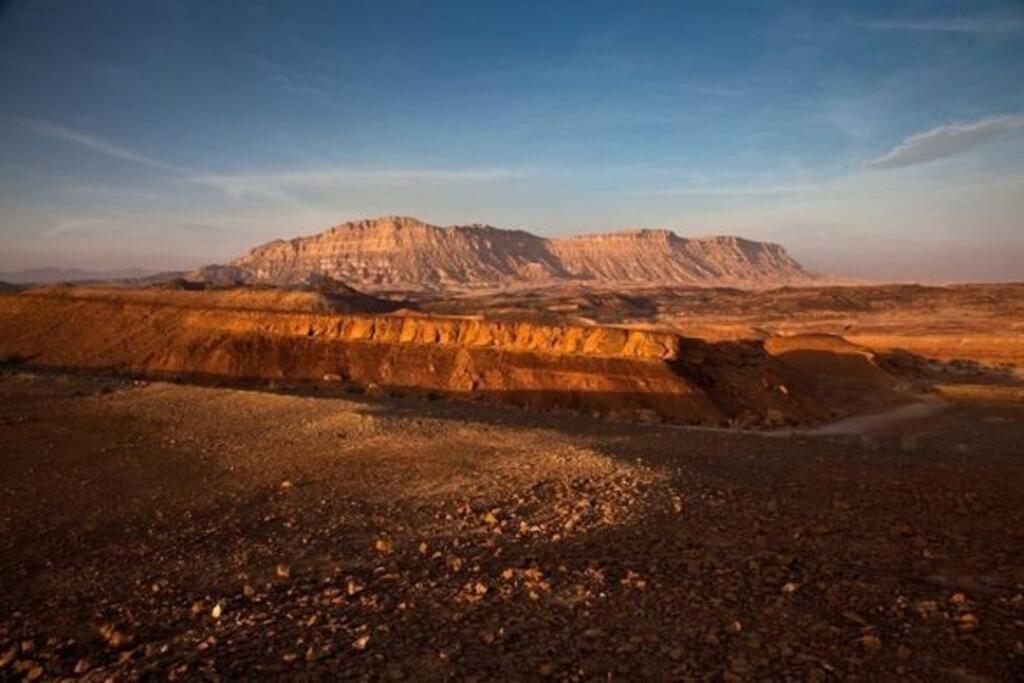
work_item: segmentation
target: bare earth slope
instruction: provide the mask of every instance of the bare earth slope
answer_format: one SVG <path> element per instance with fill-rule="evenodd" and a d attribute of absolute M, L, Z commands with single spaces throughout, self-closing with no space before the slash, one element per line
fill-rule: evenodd
<path fill-rule="evenodd" d="M 344 398 L 0 373 L 0 679 L 56 680 L 86 674 L 87 680 L 654 681 L 1020 681 L 1024 675 L 1024 406 L 963 402 L 935 416 L 867 437 L 777 437 L 618 424 L 466 404 Z"/>
<path fill-rule="evenodd" d="M 813 278 L 778 245 L 730 237 L 682 238 L 666 230 L 644 230 L 548 240 L 526 232 L 476 225 L 441 228 L 407 217 L 387 217 L 343 224 L 314 236 L 274 241 L 256 248 L 227 266 L 210 266 L 199 271 L 202 277 L 289 285 L 313 274 L 323 274 L 365 290 L 484 289 L 510 285 L 531 286 L 544 283 L 579 282 L 605 286 L 678 285 L 724 285 L 760 287 L 809 282 Z"/>

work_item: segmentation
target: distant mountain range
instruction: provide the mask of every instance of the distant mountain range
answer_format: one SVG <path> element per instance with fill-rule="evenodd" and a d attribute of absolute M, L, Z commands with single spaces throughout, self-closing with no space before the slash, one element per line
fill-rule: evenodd
<path fill-rule="evenodd" d="M 0 272 L 0 281 L 15 284 L 41 284 L 46 283 L 130 280 L 145 278 L 154 275 L 156 271 L 134 268 L 111 270 L 98 270 L 50 268 L 43 267 L 10 272 Z"/>
<path fill-rule="evenodd" d="M 326 276 L 362 290 L 375 291 L 427 290 L 440 291 L 578 283 L 611 287 L 663 285 L 761 288 L 811 283 L 816 278 L 792 258 L 781 245 L 728 236 L 685 238 L 667 230 L 636 230 L 550 239 L 519 230 L 507 230 L 485 225 L 439 227 L 408 217 L 386 217 L 345 223 L 313 236 L 268 242 L 226 265 L 205 266 L 192 276 L 210 281 L 292 285 L 306 282 L 312 276 Z"/>

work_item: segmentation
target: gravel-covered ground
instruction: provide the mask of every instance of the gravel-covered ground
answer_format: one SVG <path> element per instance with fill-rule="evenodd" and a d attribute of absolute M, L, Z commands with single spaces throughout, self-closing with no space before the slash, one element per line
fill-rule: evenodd
<path fill-rule="evenodd" d="M 822 679 L 1011 680 L 1024 678 L 1024 404 L 956 403 L 938 414 L 887 427 L 888 433 L 856 436 L 770 436 L 600 422 L 570 415 L 539 415 L 483 405 L 134 383 L 94 378 L 9 373 L 0 379 L 0 678 L 244 678 L 274 676 L 400 680 L 793 680 Z"/>

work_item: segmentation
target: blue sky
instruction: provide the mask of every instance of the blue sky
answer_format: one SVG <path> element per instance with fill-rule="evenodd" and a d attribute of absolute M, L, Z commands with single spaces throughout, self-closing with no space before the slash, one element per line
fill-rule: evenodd
<path fill-rule="evenodd" d="M 1017 2 L 488 2 L 266 2 L 13 0 L 0 11 L 0 271 L 35 266 L 180 268 L 227 259 L 264 240 L 315 232 L 350 218 L 407 213 L 438 224 L 482 222 L 552 235 L 638 226 L 671 228 L 682 234 L 728 233 L 781 242 L 812 268 L 842 274 L 893 279 L 1024 279 L 1024 4 Z"/>

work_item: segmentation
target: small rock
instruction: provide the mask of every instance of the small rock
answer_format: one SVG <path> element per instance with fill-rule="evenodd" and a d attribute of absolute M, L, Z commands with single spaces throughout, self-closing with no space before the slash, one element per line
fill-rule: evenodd
<path fill-rule="evenodd" d="M 356 639 L 352 644 L 352 648 L 358 651 L 363 651 L 367 648 L 370 641 L 370 635 L 364 634 Z"/>
<path fill-rule="evenodd" d="M 133 636 L 124 633 L 118 630 L 112 625 L 107 624 L 100 627 L 99 632 L 104 638 L 109 646 L 114 649 L 119 649 L 126 646 L 132 642 Z"/>
<path fill-rule="evenodd" d="M 211 611 L 211 617 L 215 619 L 219 619 L 223 613 L 223 609 L 220 603 L 217 603 Z"/>
<path fill-rule="evenodd" d="M 963 632 L 971 632 L 977 629 L 979 625 L 979 620 L 972 614 L 968 613 L 960 616 L 958 619 L 958 628 Z"/>
<path fill-rule="evenodd" d="M 278 564 L 276 567 L 276 576 L 281 579 L 286 579 L 290 577 L 290 567 L 285 564 Z"/>
<path fill-rule="evenodd" d="M 882 643 L 879 637 L 873 634 L 869 634 L 858 638 L 858 641 L 867 654 L 874 654 L 881 650 Z"/>

